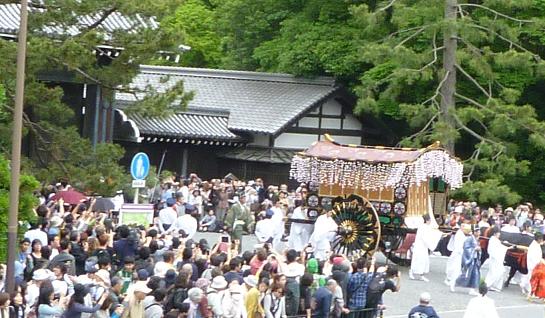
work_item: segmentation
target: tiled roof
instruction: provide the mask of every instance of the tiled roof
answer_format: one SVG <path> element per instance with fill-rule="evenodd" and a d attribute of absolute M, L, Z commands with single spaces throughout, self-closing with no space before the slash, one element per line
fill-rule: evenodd
<path fill-rule="evenodd" d="M 224 153 L 218 155 L 218 157 L 222 158 L 246 161 L 276 163 L 287 164 L 291 163 L 292 159 L 296 152 L 295 150 L 282 149 L 276 148 L 268 148 L 248 147 L 246 148 L 238 148 L 230 150 Z"/>
<path fill-rule="evenodd" d="M 158 28 L 158 23 L 152 18 L 144 18 L 139 15 L 129 18 L 116 11 L 110 14 L 100 25 L 99 29 L 109 33 L 114 31 L 125 30 L 131 32 L 136 32 L 140 29 L 145 28 Z M 20 4 L 5 4 L 0 6 L 0 33 L 9 34 L 16 34 L 19 28 L 20 16 Z M 35 30 L 35 31 L 53 35 L 76 35 L 80 32 L 79 28 L 84 28 L 91 25 L 97 21 L 102 17 L 103 13 L 98 13 L 93 15 L 79 17 L 79 25 L 73 25 L 66 29 L 55 26 L 43 26 L 42 30 Z M 43 12 L 44 9 L 38 9 L 29 4 L 29 13 L 36 12 Z"/>
<path fill-rule="evenodd" d="M 322 78 L 312 79 L 298 78 L 291 75 L 235 71 L 157 66 L 141 66 L 141 71 L 133 80 L 131 86 L 136 90 L 143 90 L 150 86 L 161 92 L 170 87 L 180 80 L 184 80 L 184 88 L 188 91 L 194 91 L 195 95 L 193 99 L 189 104 L 189 109 L 211 109 L 227 111 L 229 113 L 228 128 L 234 131 L 244 131 L 274 134 L 292 122 L 299 116 L 335 92 L 337 88 L 332 78 Z M 116 103 L 124 104 L 136 101 L 134 94 L 119 92 L 116 95 Z M 144 93 L 137 93 L 137 97 L 142 97 Z"/>
<path fill-rule="evenodd" d="M 228 117 L 223 115 L 213 114 L 179 113 L 165 118 L 150 118 L 135 114 L 128 115 L 128 118 L 134 121 L 138 128 L 141 136 L 160 136 L 164 137 L 186 139 L 192 138 L 219 141 L 241 141 L 242 138 L 230 131 L 227 127 L 227 123 Z"/>

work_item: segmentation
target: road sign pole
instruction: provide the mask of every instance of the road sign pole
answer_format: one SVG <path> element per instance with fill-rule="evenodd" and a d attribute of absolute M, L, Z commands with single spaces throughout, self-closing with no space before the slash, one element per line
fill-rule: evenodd
<path fill-rule="evenodd" d="M 136 204 L 140 203 L 138 202 L 139 200 L 138 201 L 139 193 L 139 189 L 137 186 L 135 189 L 135 194 L 133 203 Z"/>

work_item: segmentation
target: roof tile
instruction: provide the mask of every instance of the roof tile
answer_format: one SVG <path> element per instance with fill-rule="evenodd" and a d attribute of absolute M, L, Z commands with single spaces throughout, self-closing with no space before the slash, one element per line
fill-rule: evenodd
<path fill-rule="evenodd" d="M 148 85 L 162 93 L 179 81 L 183 79 L 186 90 L 195 92 L 195 96 L 189 104 L 189 110 L 200 110 L 205 109 L 226 111 L 230 114 L 228 122 L 228 129 L 236 131 L 245 131 L 274 134 L 287 125 L 298 116 L 330 95 L 338 89 L 332 78 L 305 79 L 285 74 L 278 74 L 187 68 L 174 67 L 142 66 L 141 71 L 133 80 L 131 87 L 137 90 L 144 90 Z M 130 93 L 117 92 L 116 101 L 119 105 L 134 102 L 138 99 Z M 143 96 L 144 92 L 136 94 L 139 98 Z"/>

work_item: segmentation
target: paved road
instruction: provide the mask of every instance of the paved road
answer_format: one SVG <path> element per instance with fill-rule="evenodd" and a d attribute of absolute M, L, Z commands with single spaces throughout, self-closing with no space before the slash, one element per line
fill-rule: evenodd
<path fill-rule="evenodd" d="M 462 318 L 468 301 L 473 297 L 461 290 L 451 294 L 448 287 L 443 284 L 446 258 L 432 256 L 430 267 L 431 272 L 428 276 L 431 282 L 413 281 L 408 279 L 408 268 L 400 268 L 402 273 L 401 288 L 400 292 L 396 293 L 387 292 L 384 297 L 384 302 L 388 308 L 385 312 L 385 318 L 400 318 L 407 317 L 407 312 L 418 302 L 419 294 L 426 291 L 432 295 L 432 304 L 441 318 Z M 494 299 L 501 318 L 541 318 L 545 317 L 545 305 L 542 303 L 530 303 L 521 295 L 520 290 L 517 285 L 512 285 L 500 293 L 490 291 L 489 296 Z M 257 242 L 254 236 L 245 236 L 242 241 L 242 250 L 252 249 Z M 219 234 L 215 233 L 198 233 L 195 238 L 206 238 L 211 244 L 218 240 Z M 384 256 L 378 255 L 378 261 L 385 261 Z M 487 270 L 483 270 L 484 275 Z"/>

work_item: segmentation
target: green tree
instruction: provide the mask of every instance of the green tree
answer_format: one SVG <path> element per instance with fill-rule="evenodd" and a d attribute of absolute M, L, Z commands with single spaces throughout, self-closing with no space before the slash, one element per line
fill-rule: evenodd
<path fill-rule="evenodd" d="M 140 64 L 161 63 L 159 51 L 179 54 L 178 46 L 183 43 L 181 33 L 174 29 L 160 28 L 155 21 L 159 21 L 178 6 L 181 1 L 161 0 L 132 1 L 128 0 L 45 0 L 31 3 L 30 9 L 24 111 L 25 144 L 30 148 L 31 158 L 25 162 L 25 169 L 33 171 L 46 183 L 60 177 L 68 179 L 71 184 L 80 186 L 82 190 L 109 194 L 126 180 L 126 170 L 116 163 L 123 155 L 122 149 L 114 145 L 99 145 L 94 148 L 90 142 L 77 133 L 78 122 L 72 109 L 63 100 L 63 89 L 53 81 L 44 81 L 45 76 L 91 85 L 101 85 L 105 98 L 111 100 L 114 93 L 120 91 L 139 93 L 141 101 L 127 110 L 140 113 L 147 116 L 164 116 L 183 109 L 191 97 L 190 93 L 184 91 L 183 83 L 176 84 L 165 92 L 156 92 L 150 86 L 140 93 L 127 86 L 137 73 Z M 0 151 L 9 155 L 9 135 L 11 131 L 11 116 L 15 87 L 16 42 L 0 41 L 0 67 L 3 71 L 0 83 L 5 89 L 6 101 L 0 108 Z M 111 29 L 104 26 L 105 19 L 120 16 L 127 17 L 129 22 L 125 29 Z M 99 53 L 109 49 L 104 46 L 119 48 L 119 55 L 114 57 L 106 54 L 99 57 Z M 93 22 L 82 23 L 81 17 L 86 17 Z M 18 3 L 18 1 L 2 1 L 2 3 Z"/>
<path fill-rule="evenodd" d="M 543 48 L 542 31 L 545 20 L 542 13 L 543 5 L 542 1 L 504 1 L 486 0 L 475 2 L 448 0 L 393 0 L 380 2 L 374 6 L 362 4 L 353 8 L 354 15 L 360 20 L 362 31 L 368 42 L 362 48 L 362 59 L 373 67 L 361 77 L 361 83 L 356 90 L 360 98 L 356 113 L 371 112 L 382 115 L 387 111 L 407 121 L 415 131 L 400 142 L 404 145 L 426 145 L 438 139 L 449 149 L 466 158 L 465 193 L 486 202 L 498 201 L 512 204 L 521 197 L 508 191 L 511 179 L 528 173 L 530 161 L 520 152 L 522 143 L 527 141 L 542 150 L 545 145 L 545 125 L 539 118 L 533 105 L 522 103 L 520 98 L 530 86 L 543 78 L 545 65 L 538 54 Z M 383 105 L 399 105 L 393 110 Z M 489 192 L 495 189 L 502 189 L 494 195 Z"/>
<path fill-rule="evenodd" d="M 6 160 L 4 156 L 0 155 L 0 211 L 4 211 L 0 215 L 0 230 L 4 235 L 0 235 L 0 261 L 5 261 L 7 254 L 7 237 L 4 233 L 7 233 L 8 217 L 10 182 L 10 169 L 8 160 Z M 37 198 L 34 195 L 34 191 L 39 188 L 39 182 L 33 177 L 29 175 L 23 174 L 20 177 L 19 215 L 19 223 L 22 224 L 34 220 L 35 216 L 34 209 L 38 202 Z M 19 227 L 21 230 L 25 227 Z"/>
<path fill-rule="evenodd" d="M 214 8 L 201 0 L 188 0 L 178 7 L 174 14 L 165 18 L 161 24 L 163 28 L 172 29 L 182 33 L 184 38 L 184 44 L 190 47 L 189 51 L 183 53 L 181 57 L 180 63 L 185 66 L 215 68 L 219 67 L 222 59 L 221 43 L 221 39 L 219 35 L 216 31 L 217 27 L 214 15 Z"/>

